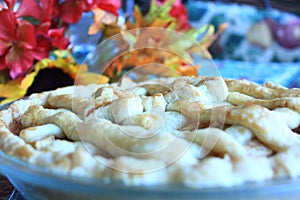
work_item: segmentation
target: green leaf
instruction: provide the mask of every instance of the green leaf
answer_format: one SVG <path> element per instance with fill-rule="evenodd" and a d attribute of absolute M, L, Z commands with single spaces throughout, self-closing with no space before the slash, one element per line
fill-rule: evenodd
<path fill-rule="evenodd" d="M 3 84 L 10 80 L 11 80 L 9 73 L 9 70 L 7 69 L 3 69 L 5 70 L 1 70 L 0 73 L 0 84 Z"/>
<path fill-rule="evenodd" d="M 188 36 L 192 39 L 198 41 L 201 42 L 204 38 L 209 37 L 213 35 L 215 31 L 214 26 L 209 24 L 207 24 L 197 29 L 196 28 L 192 28 L 185 33 Z M 199 39 L 201 36 L 201 40 L 199 41 Z"/>
<path fill-rule="evenodd" d="M 144 18 L 147 20 L 145 21 L 151 22 L 157 18 L 161 18 L 167 20 L 173 19 L 169 14 L 169 13 L 172 8 L 172 4 L 171 4 L 167 1 L 160 6 L 158 6 L 155 0 L 152 0 L 151 3 L 150 9 L 149 11 Z"/>
<path fill-rule="evenodd" d="M 39 25 L 40 24 L 40 20 L 34 18 L 34 17 L 29 16 L 25 16 L 21 18 L 26 21 L 27 21 L 32 24 L 35 25 Z"/>
<path fill-rule="evenodd" d="M 137 40 L 137 39 L 134 35 L 127 31 L 121 31 L 121 35 L 122 33 L 123 38 L 129 45 L 129 49 L 132 49 Z"/>

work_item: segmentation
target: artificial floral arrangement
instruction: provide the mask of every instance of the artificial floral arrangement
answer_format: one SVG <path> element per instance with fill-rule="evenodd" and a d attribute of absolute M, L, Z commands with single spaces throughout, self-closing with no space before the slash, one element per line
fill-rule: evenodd
<path fill-rule="evenodd" d="M 224 27 L 216 32 L 213 27 L 209 25 L 199 28 L 194 28 L 189 24 L 187 12 L 184 5 L 180 0 L 170 0 L 162 1 L 154 0 L 151 2 L 149 11 L 143 16 L 138 6 L 135 6 L 133 16 L 127 18 L 124 24 L 118 24 L 118 11 L 122 5 L 120 0 L 47 0 L 23 0 L 19 1 L 15 0 L 4 0 L 0 2 L 0 97 L 5 98 L 1 103 L 6 103 L 24 97 L 28 88 L 32 85 L 38 73 L 45 68 L 56 68 L 60 69 L 74 80 L 77 78 L 81 84 L 96 83 L 98 79 L 99 75 L 88 72 L 86 67 L 86 75 L 78 74 L 80 67 L 82 72 L 82 66 L 73 59 L 72 54 L 72 45 L 69 41 L 68 25 L 78 22 L 81 18 L 83 12 L 93 12 L 94 21 L 89 30 L 89 34 L 94 34 L 102 30 L 102 35 L 100 41 L 123 31 L 143 27 L 161 27 L 168 28 L 179 31 L 196 40 L 201 33 L 206 35 L 198 42 L 206 49 L 222 30 Z M 148 59 L 138 59 L 142 54 L 144 58 L 150 58 L 154 59 L 159 57 L 160 52 L 147 49 L 131 52 L 130 56 L 125 55 L 113 61 L 104 73 L 107 77 L 102 79 L 100 83 L 111 82 L 124 70 L 129 66 L 143 64 Z M 162 59 L 160 55 L 159 62 L 170 65 L 171 66 L 185 75 L 196 75 L 197 71 L 190 67 L 183 61 L 179 59 L 172 59 L 170 55 L 165 55 Z M 179 48 L 193 48 L 188 44 L 185 46 Z"/>

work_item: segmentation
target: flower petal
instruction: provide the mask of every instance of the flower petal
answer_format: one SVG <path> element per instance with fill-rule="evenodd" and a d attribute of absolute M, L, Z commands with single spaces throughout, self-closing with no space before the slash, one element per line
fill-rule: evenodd
<path fill-rule="evenodd" d="M 3 70 L 7 68 L 7 66 L 5 62 L 5 57 L 4 56 L 0 56 L 0 70 Z"/>
<path fill-rule="evenodd" d="M 16 45 L 14 45 L 9 51 L 5 58 L 5 62 L 7 63 L 8 67 L 10 70 L 10 76 L 14 79 L 20 75 L 23 74 L 32 66 L 34 58 L 33 59 L 32 51 L 27 49 L 27 50 L 21 48 Z"/>
<path fill-rule="evenodd" d="M 42 15 L 42 10 L 38 3 L 37 4 L 36 0 L 21 0 L 21 2 L 19 8 L 16 13 L 16 16 L 19 17 L 30 16 L 36 19 L 40 19 Z"/>
<path fill-rule="evenodd" d="M 81 7 L 84 12 L 89 11 L 96 5 L 96 0 L 79 0 L 80 2 Z"/>
<path fill-rule="evenodd" d="M 121 5 L 121 1 L 119 0 L 98 0 L 98 7 L 115 15 L 118 16 L 118 9 L 120 9 Z"/>
<path fill-rule="evenodd" d="M 39 23 L 39 25 L 35 27 L 35 33 L 38 34 L 43 34 L 47 35 L 47 33 L 51 25 L 51 22 L 50 21 L 47 21 Z"/>
<path fill-rule="evenodd" d="M 81 17 L 82 13 L 83 12 L 81 7 L 77 0 L 66 0 L 61 4 L 59 5 L 59 9 L 60 15 L 63 21 L 69 23 L 74 23 L 79 21 Z"/>
<path fill-rule="evenodd" d="M 15 16 L 12 11 L 6 10 L 1 10 L 0 15 L 0 39 L 1 39 L 8 42 L 13 40 L 15 36 L 15 28 L 17 25 L 17 21 Z"/>
<path fill-rule="evenodd" d="M 41 7 L 42 9 L 42 13 L 40 19 L 41 22 L 51 21 L 51 17 L 54 18 L 58 15 L 58 8 L 57 3 L 58 5 L 58 0 L 40 0 Z"/>
<path fill-rule="evenodd" d="M 5 54 L 5 53 L 7 50 L 12 44 L 12 42 L 7 42 L 0 39 L 0 56 L 4 54 Z"/>
<path fill-rule="evenodd" d="M 17 32 L 16 38 L 17 40 L 17 44 L 21 47 L 25 48 L 32 49 L 36 46 L 35 31 L 35 29 L 33 25 L 28 22 L 24 21 L 21 21 L 18 27 Z"/>
<path fill-rule="evenodd" d="M 64 37 L 64 28 L 59 28 L 61 29 L 50 29 L 48 32 L 48 36 L 52 38 L 52 42 L 53 46 L 54 46 L 60 49 L 66 49 L 69 43 L 69 40 L 68 39 Z"/>
<path fill-rule="evenodd" d="M 37 43 L 39 44 L 36 48 L 32 50 L 33 52 L 33 57 L 38 60 L 41 60 L 48 57 L 51 49 L 52 47 L 51 43 L 50 38 L 47 37 L 42 35 L 38 35 L 40 36 L 37 36 Z"/>
<path fill-rule="evenodd" d="M 35 77 L 39 71 L 40 70 L 34 70 L 34 71 L 30 73 L 24 77 L 20 77 L 14 80 L 12 80 L 8 82 L 5 84 L 0 84 L 1 97 L 4 97 L 7 98 L 2 101 L 0 103 L 1 104 L 7 103 L 20 98 L 24 97 L 26 93 L 28 88 L 32 85 L 33 82 Z"/>
<path fill-rule="evenodd" d="M 15 3 L 16 5 L 17 0 L 4 0 L 4 1 L 6 4 L 9 10 L 13 10 Z"/>
<path fill-rule="evenodd" d="M 12 80 L 5 84 L 0 84 L 1 97 L 7 98 L 6 99 L 0 102 L 0 104 L 8 103 L 8 102 L 24 97 L 25 93 L 26 95 L 26 90 L 20 88 L 20 80 L 18 79 L 14 80 Z"/>
<path fill-rule="evenodd" d="M 188 15 L 187 11 L 185 7 L 182 3 L 178 3 L 180 4 L 175 5 L 177 4 L 173 5 L 173 6 L 169 13 L 172 17 L 176 18 L 177 22 L 176 29 L 177 27 L 177 30 L 183 31 L 187 30 L 191 28 L 191 24 L 190 26 L 188 19 Z"/>
<path fill-rule="evenodd" d="M 52 1 L 51 8 L 51 14 L 54 18 L 55 17 L 59 16 L 59 11 L 60 13 L 59 8 L 59 1 L 61 0 L 50 0 Z M 41 0 L 42 2 L 42 4 L 44 4 L 43 2 L 45 2 L 45 5 L 48 0 Z"/>

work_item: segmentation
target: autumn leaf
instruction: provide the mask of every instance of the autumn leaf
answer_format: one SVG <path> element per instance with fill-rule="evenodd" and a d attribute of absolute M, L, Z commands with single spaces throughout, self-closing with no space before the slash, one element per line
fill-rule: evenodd
<path fill-rule="evenodd" d="M 81 85 L 96 84 L 104 84 L 109 82 L 109 78 L 107 76 L 90 72 L 86 72 L 82 73 L 79 73 L 77 77 L 76 76 L 76 80 L 75 84 L 77 85 Z"/>
<path fill-rule="evenodd" d="M 117 19 L 117 17 L 115 15 L 105 11 L 99 8 L 95 8 L 91 10 L 94 14 L 94 19 L 93 24 L 89 27 L 88 34 L 92 35 L 93 34 L 97 34 L 101 28 L 102 24 L 113 24 Z"/>
<path fill-rule="evenodd" d="M 129 50 L 131 50 L 135 44 L 136 44 L 137 40 L 136 36 L 135 36 L 131 33 L 127 31 L 121 31 L 121 35 L 122 35 L 124 41 L 128 43 L 129 47 Z"/>
<path fill-rule="evenodd" d="M 5 84 L 0 84 L 1 97 L 5 98 L 7 98 L 2 101 L 1 100 L 1 104 L 7 103 L 14 100 L 21 98 L 26 94 L 26 90 L 24 90 L 21 86 L 20 81 L 19 79 L 15 79 Z"/>
<path fill-rule="evenodd" d="M 197 76 L 200 65 L 193 66 L 194 56 L 206 59 L 211 59 L 212 57 L 207 49 L 220 33 L 224 30 L 225 26 L 223 26 L 216 32 L 213 25 L 208 24 L 198 28 L 192 28 L 189 24 L 186 10 L 183 4 L 175 0 L 167 0 L 160 4 L 156 0 L 152 0 L 149 11 L 143 16 L 138 6 L 134 6 L 133 18 L 127 18 L 124 26 L 117 26 L 116 23 L 102 27 L 103 34 L 103 38 L 107 38 L 113 34 L 113 31 L 118 31 L 115 27 L 119 27 L 119 32 L 128 47 L 128 53 L 125 54 L 112 61 L 104 73 L 111 78 L 111 82 L 119 79 L 118 78 L 131 69 L 146 65 L 153 63 L 161 64 L 170 68 L 182 75 L 193 76 Z M 158 27 L 170 29 L 177 31 L 181 31 L 182 37 L 177 36 L 181 34 L 174 34 L 174 36 L 163 31 L 160 34 L 159 31 L 150 28 L 148 27 Z M 162 73 L 154 67 L 150 70 L 153 74 L 158 73 Z M 171 54 L 172 50 L 181 56 L 178 56 Z M 137 30 L 136 32 L 130 31 L 133 29 Z M 140 28 L 147 28 L 149 29 L 138 29 Z"/>

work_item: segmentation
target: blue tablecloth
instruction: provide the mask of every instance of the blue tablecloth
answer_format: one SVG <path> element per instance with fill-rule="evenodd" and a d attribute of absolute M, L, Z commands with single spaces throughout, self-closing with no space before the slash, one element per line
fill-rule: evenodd
<path fill-rule="evenodd" d="M 239 79 L 243 79 L 243 78 L 259 83 L 263 83 L 269 81 L 289 87 L 300 87 L 300 62 L 292 63 L 276 63 L 268 62 L 264 63 L 258 62 L 249 62 L 229 60 L 215 60 L 215 62 L 218 67 L 220 73 L 223 77 Z"/>

